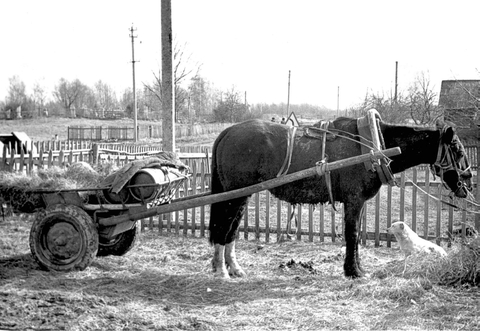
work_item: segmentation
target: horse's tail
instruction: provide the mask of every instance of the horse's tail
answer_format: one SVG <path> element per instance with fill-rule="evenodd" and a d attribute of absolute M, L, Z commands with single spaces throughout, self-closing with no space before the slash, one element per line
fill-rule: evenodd
<path fill-rule="evenodd" d="M 227 134 L 228 128 L 222 131 L 215 141 L 212 151 L 211 166 L 211 194 L 220 193 L 224 191 L 224 189 L 219 176 L 217 164 L 217 151 L 218 147 L 223 137 Z M 213 238 L 215 229 L 219 227 L 219 222 L 221 222 L 221 219 L 215 215 L 215 208 L 213 203 L 210 211 L 209 234 L 209 240 L 212 245 L 214 243 Z"/>

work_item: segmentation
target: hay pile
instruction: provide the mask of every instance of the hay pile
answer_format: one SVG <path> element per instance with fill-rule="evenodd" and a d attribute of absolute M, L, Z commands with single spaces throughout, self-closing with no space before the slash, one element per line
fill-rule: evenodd
<path fill-rule="evenodd" d="M 52 192 L 64 190 L 89 189 L 98 189 L 110 187 L 118 184 L 106 181 L 107 178 L 115 179 L 118 177 L 125 179 L 120 184 L 120 188 L 124 186 L 128 181 L 139 169 L 150 166 L 153 164 L 175 168 L 183 172 L 188 172 L 188 166 L 181 162 L 174 153 L 162 152 L 150 158 L 135 160 L 127 164 L 121 169 L 114 165 L 109 163 L 96 165 L 94 170 L 90 164 L 83 162 L 78 162 L 64 168 L 57 167 L 53 167 L 46 169 L 40 169 L 31 175 L 27 175 L 19 173 L 4 172 L 0 171 L 0 204 L 7 204 L 11 206 L 15 212 L 32 213 L 45 207 L 40 191 L 47 191 Z M 78 192 L 87 202 L 91 195 L 95 195 L 95 190 Z"/>
<path fill-rule="evenodd" d="M 79 162 L 67 168 L 52 167 L 47 169 L 41 169 L 37 172 L 31 175 L 27 175 L 19 173 L 4 172 L 0 171 L 0 202 L 9 204 L 16 212 L 32 213 L 37 210 L 45 207 L 44 203 L 41 196 L 38 192 L 40 190 L 46 190 L 50 191 L 74 189 L 93 188 L 98 186 L 98 183 L 102 181 L 105 175 L 95 170 L 89 165 L 83 162 Z"/>
<path fill-rule="evenodd" d="M 454 242 L 454 243 L 446 261 L 445 260 L 438 272 L 440 284 L 454 286 L 480 286 L 480 237 L 478 238 L 470 238 Z"/>
<path fill-rule="evenodd" d="M 470 238 L 457 240 L 453 242 L 451 248 L 447 250 L 448 254 L 445 258 L 440 258 L 435 254 L 417 254 L 409 256 L 407 260 L 407 267 L 405 273 L 402 273 L 404 265 L 403 260 L 393 261 L 375 271 L 373 275 L 377 278 L 383 279 L 394 276 L 402 276 L 408 279 L 423 279 L 433 284 L 457 287 L 473 286 L 476 287 L 480 286 L 480 237 L 478 238 Z"/>

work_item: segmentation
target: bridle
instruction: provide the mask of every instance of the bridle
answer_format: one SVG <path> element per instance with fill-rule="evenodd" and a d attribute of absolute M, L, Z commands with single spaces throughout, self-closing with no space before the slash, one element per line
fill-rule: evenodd
<path fill-rule="evenodd" d="M 430 167 L 433 175 L 439 176 L 445 188 L 451 190 L 446 184 L 443 176 L 445 172 L 453 170 L 457 172 L 459 179 L 457 183 L 457 189 L 452 193 L 456 194 L 460 189 L 465 188 L 467 192 L 473 189 L 467 185 L 463 179 L 469 178 L 468 171 L 470 170 L 470 166 L 465 156 L 462 156 L 460 162 L 457 162 L 454 151 L 453 152 L 452 148 L 455 143 L 455 141 L 449 144 L 442 143 L 441 141 L 443 134 L 442 132 L 440 139 L 437 155 L 435 163 L 431 164 Z M 465 164 L 465 169 L 461 169 L 460 164 L 463 161 Z"/>

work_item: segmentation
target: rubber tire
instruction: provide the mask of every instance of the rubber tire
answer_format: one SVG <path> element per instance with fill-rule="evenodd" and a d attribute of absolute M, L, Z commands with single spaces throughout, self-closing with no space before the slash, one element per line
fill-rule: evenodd
<path fill-rule="evenodd" d="M 49 270 L 62 271 L 83 270 L 89 266 L 97 254 L 99 242 L 99 238 L 97 228 L 90 216 L 83 210 L 77 206 L 57 204 L 38 214 L 32 225 L 30 236 L 30 249 L 34 258 L 43 269 Z"/>
<path fill-rule="evenodd" d="M 132 229 L 119 234 L 112 240 L 108 241 L 100 237 L 99 242 L 99 246 L 97 256 L 106 256 L 110 255 L 121 256 L 125 254 L 132 249 L 135 243 L 137 235 L 137 228 L 135 225 Z"/>

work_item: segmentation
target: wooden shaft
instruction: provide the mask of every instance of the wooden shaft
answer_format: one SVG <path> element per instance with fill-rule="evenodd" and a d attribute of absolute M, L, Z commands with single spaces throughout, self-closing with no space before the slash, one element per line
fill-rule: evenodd
<path fill-rule="evenodd" d="M 317 175 L 322 176 L 327 171 L 331 171 L 361 163 L 371 159 L 377 159 L 401 154 L 400 147 L 396 147 L 385 150 L 375 152 L 372 154 L 365 154 L 328 163 L 323 166 L 320 165 L 280 177 L 265 181 L 254 185 L 217 194 L 201 194 L 197 196 L 186 197 L 181 200 L 177 199 L 168 204 L 161 205 L 136 214 L 126 214 L 100 219 L 99 224 L 103 226 L 110 226 L 131 220 L 137 220 L 150 217 L 157 215 L 191 208 L 248 196 L 254 193 L 284 185 L 298 180 Z"/>

